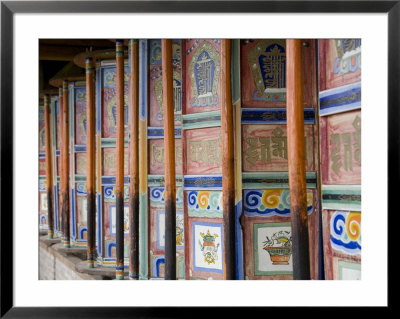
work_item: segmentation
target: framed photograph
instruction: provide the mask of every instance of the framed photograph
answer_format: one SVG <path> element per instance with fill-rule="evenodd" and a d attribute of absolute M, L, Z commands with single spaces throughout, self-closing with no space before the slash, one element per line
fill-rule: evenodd
<path fill-rule="evenodd" d="M 285 306 L 294 311 L 299 307 L 360 306 L 389 307 L 388 288 L 388 230 L 390 209 L 395 211 L 395 192 L 399 176 L 400 34 L 400 1 L 144 1 L 96 1 L 1 1 L 1 208 L 1 282 L 0 318 L 130 318 L 189 317 L 196 312 L 212 310 L 212 316 L 224 316 L 227 312 L 248 316 L 260 307 L 269 307 L 271 312 Z M 139 249 L 147 249 L 148 277 L 133 281 L 103 280 L 39 280 L 40 257 L 47 252 L 39 246 L 39 237 L 48 226 L 48 206 L 44 174 L 45 168 L 44 149 L 45 130 L 37 125 L 42 114 L 38 107 L 40 77 L 39 56 L 39 39 L 55 40 L 72 39 L 141 39 L 153 50 L 150 62 L 153 79 L 147 81 L 149 102 L 159 107 L 148 113 L 146 168 L 151 176 L 146 181 L 148 221 L 155 228 L 146 232 L 147 242 Z M 304 104 L 307 175 L 307 214 L 314 224 L 308 230 L 317 235 L 320 223 L 327 225 L 328 233 L 315 238 L 331 259 L 327 261 L 319 257 L 319 251 L 310 251 L 314 281 L 292 280 L 294 264 L 286 169 L 288 160 L 282 144 L 287 131 L 280 111 L 286 102 L 286 92 L 279 85 L 269 90 L 263 86 L 269 83 L 267 54 L 273 51 L 274 59 L 282 61 L 281 50 L 286 43 L 263 39 L 322 39 L 325 52 L 322 61 L 334 66 L 321 83 L 323 93 L 311 90 L 305 92 L 306 98 L 318 96 L 319 115 L 324 116 L 320 131 L 330 133 L 321 144 L 330 154 L 330 165 L 318 167 L 319 154 L 313 148 L 320 134 L 311 128 L 315 114 L 310 105 Z M 240 39 L 243 49 L 238 61 L 248 67 L 237 70 L 242 77 L 253 80 L 240 84 L 247 89 L 238 95 L 244 106 L 238 124 L 247 144 L 234 157 L 244 159 L 239 169 L 243 188 L 243 216 L 235 218 L 236 234 L 248 233 L 236 237 L 236 244 L 243 253 L 236 255 L 237 263 L 251 262 L 252 266 L 237 269 L 236 280 L 222 280 L 226 265 L 222 188 L 220 130 L 218 82 L 206 81 L 210 75 L 218 76 L 222 66 L 214 62 L 220 46 L 219 39 Z M 177 277 L 190 280 L 162 281 L 165 272 L 166 218 L 163 178 L 164 157 L 163 131 L 158 128 L 163 120 L 160 46 L 157 39 L 173 39 L 172 51 L 191 60 L 185 66 L 193 77 L 174 74 L 174 92 L 189 92 L 174 104 L 174 120 L 186 129 L 175 131 L 178 163 L 176 167 L 177 193 L 176 239 Z M 114 133 L 112 126 L 115 114 L 110 98 L 107 109 L 107 133 L 101 138 L 103 165 L 107 174 L 96 180 L 105 202 L 96 202 L 96 239 L 107 236 L 107 245 L 97 245 L 106 263 L 115 247 L 116 227 Z M 75 115 L 76 127 L 71 134 L 76 157 L 73 161 L 76 210 L 73 215 L 77 224 L 74 234 L 80 253 L 84 253 L 88 240 L 87 197 L 84 154 L 87 126 L 83 103 Z M 100 82 L 108 83 L 98 96 L 104 99 L 114 90 L 112 69 L 107 61 L 101 64 Z M 125 212 L 125 241 L 129 236 L 128 184 L 125 180 L 124 200 Z M 326 205 L 326 212 L 318 222 L 318 208 L 312 209 L 320 201 Z M 86 96 L 79 84 L 74 92 L 82 104 Z M 274 117 L 261 114 L 264 103 L 268 103 Z M 315 184 L 327 184 L 325 194 L 318 194 Z M 360 78 L 361 60 L 358 41 L 362 41 L 362 82 L 353 80 Z M 303 69 L 314 76 L 317 71 L 309 66 L 305 60 Z M 260 39 L 265 52 L 260 53 L 258 43 L 242 39 Z M 59 159 L 54 159 L 56 193 Z M 322 277 L 320 266 L 329 270 L 333 276 Z M 338 114 L 337 109 L 343 101 L 346 114 Z M 351 186 L 340 194 L 342 181 Z M 360 136 L 361 93 L 363 130 Z M 362 265 L 360 225 L 362 212 Z M 125 154 L 125 175 L 130 168 Z M 184 51 L 180 51 L 180 40 L 185 39 Z M 344 102 L 344 95 L 353 97 L 351 102 Z M 323 171 L 322 176 L 308 173 L 312 171 Z M 270 275 L 278 280 L 261 280 Z M 174 60 L 177 71 L 182 65 Z M 341 38 L 356 39 L 348 43 Z M 53 121 L 61 121 L 55 113 Z M 383 254 L 377 259 L 376 250 Z M 54 259 L 54 267 L 61 267 Z M 355 258 L 344 258 L 349 253 Z"/>

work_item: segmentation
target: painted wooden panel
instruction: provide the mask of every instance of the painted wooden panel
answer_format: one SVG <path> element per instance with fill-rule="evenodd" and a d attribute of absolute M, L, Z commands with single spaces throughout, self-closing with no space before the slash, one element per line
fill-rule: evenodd
<path fill-rule="evenodd" d="M 75 144 L 80 145 L 86 144 L 87 123 L 86 114 L 86 90 L 83 86 L 83 88 L 79 88 L 75 89 L 74 95 L 75 99 Z"/>
<path fill-rule="evenodd" d="M 42 230 L 47 230 L 48 228 L 48 221 L 47 223 L 48 215 L 48 209 L 47 194 L 47 190 L 46 181 L 44 178 L 39 181 L 39 196 L 38 200 L 39 204 L 39 229 Z"/>
<path fill-rule="evenodd" d="M 214 127 L 212 128 L 206 128 L 194 130 L 187 130 L 184 132 L 185 144 L 185 148 L 183 157 L 186 162 L 186 174 L 190 175 L 217 174 L 221 174 L 222 170 L 222 152 L 221 131 L 221 127 Z"/>
<path fill-rule="evenodd" d="M 243 171 L 249 172 L 256 171 L 287 171 L 288 167 L 287 156 L 287 142 L 286 125 L 242 125 L 242 144 Z M 310 171 L 314 170 L 314 129 L 312 125 L 305 125 L 306 159 L 306 170 Z"/>
<path fill-rule="evenodd" d="M 149 139 L 149 174 L 164 175 L 165 171 L 164 156 L 164 139 Z M 182 173 L 182 139 L 175 139 L 175 154 L 176 174 L 181 175 Z"/>
<path fill-rule="evenodd" d="M 87 237 L 87 195 L 86 186 L 84 182 L 79 182 L 81 183 L 76 183 L 75 190 L 76 188 L 76 216 L 77 232 L 76 237 L 77 241 L 76 241 L 75 245 L 84 243 L 86 245 Z"/>
<path fill-rule="evenodd" d="M 287 189 L 271 189 L 267 190 L 244 190 L 243 200 L 244 220 L 243 238 L 244 258 L 244 271 L 245 279 L 292 279 L 293 266 L 291 259 L 291 239 L 290 200 Z M 318 240 L 318 201 L 315 190 L 307 189 L 307 203 L 308 207 L 310 266 L 311 275 L 312 279 L 318 279 L 318 246 L 315 244 Z"/>
<path fill-rule="evenodd" d="M 323 210 L 324 253 L 325 277 L 328 280 L 350 279 L 354 280 L 361 279 L 361 212 L 357 212 L 340 210 Z"/>
<path fill-rule="evenodd" d="M 326 120 L 321 120 L 321 141 L 322 175 L 322 180 L 323 184 L 361 184 L 361 111 L 354 111 L 328 116 Z"/>
<path fill-rule="evenodd" d="M 220 62 L 220 40 L 216 39 L 192 39 L 185 41 L 186 69 L 186 83 L 185 87 L 186 93 L 186 97 L 185 114 L 189 114 L 216 110 L 220 108 L 220 71 L 221 67 Z"/>
<path fill-rule="evenodd" d="M 319 40 L 320 79 L 320 91 L 337 87 L 361 81 L 361 39 L 326 39 L 324 40 Z"/>
<path fill-rule="evenodd" d="M 116 166 L 117 168 L 116 159 L 116 148 L 104 148 L 102 149 L 103 157 L 102 165 L 103 171 L 103 175 L 108 176 L 115 176 L 116 174 Z M 125 146 L 124 153 L 124 175 L 128 175 L 129 173 L 129 149 Z"/>
<path fill-rule="evenodd" d="M 190 230 L 188 233 L 188 241 L 191 247 L 189 258 L 187 258 L 189 271 L 189 279 L 223 279 L 223 256 L 223 229 L 222 220 L 218 220 L 206 218 L 190 218 L 189 223 Z"/>
<path fill-rule="evenodd" d="M 76 174 L 81 175 L 86 175 L 86 153 L 76 153 L 75 156 L 76 163 L 75 164 Z"/>
<path fill-rule="evenodd" d="M 243 107 L 286 107 L 286 39 L 257 39 L 255 40 L 241 40 L 241 102 Z M 303 66 L 304 107 L 315 107 L 316 90 L 315 85 L 315 65 L 314 61 L 315 57 L 314 40 L 303 40 L 309 44 L 302 47 Z"/>
<path fill-rule="evenodd" d="M 150 108 L 149 117 L 149 126 L 153 127 L 162 126 L 163 124 L 163 108 L 162 81 L 161 40 L 151 40 L 149 45 L 150 47 L 150 68 L 149 75 L 150 79 L 149 84 L 149 110 Z M 173 40 L 172 44 L 173 84 L 173 96 L 175 108 L 175 125 L 181 125 L 182 98 L 182 65 L 181 44 L 181 40 Z"/>
<path fill-rule="evenodd" d="M 117 100 L 116 91 L 116 67 L 108 67 L 103 69 L 102 70 L 102 87 L 101 91 L 102 97 L 102 112 L 103 116 L 102 121 L 102 137 L 109 138 L 116 138 L 116 98 Z M 127 130 L 128 124 L 128 113 L 129 109 L 128 104 L 128 94 L 129 70 L 125 61 L 124 82 L 125 83 L 124 90 L 124 110 L 125 136 L 129 135 L 128 134 Z"/>
<path fill-rule="evenodd" d="M 39 158 L 39 175 L 41 175 L 45 176 L 46 174 L 46 159 L 44 158 Z"/>
<path fill-rule="evenodd" d="M 112 258 L 112 260 L 107 260 L 109 261 L 103 264 L 106 266 L 110 263 L 115 265 L 115 245 L 116 237 L 115 239 L 116 227 L 116 210 L 115 201 L 113 202 L 103 201 L 103 219 L 104 239 L 105 251 L 104 258 Z M 129 223 L 128 219 L 129 215 L 129 202 L 124 198 L 124 258 L 127 259 L 129 252 L 129 243 L 128 239 L 129 233 Z"/>

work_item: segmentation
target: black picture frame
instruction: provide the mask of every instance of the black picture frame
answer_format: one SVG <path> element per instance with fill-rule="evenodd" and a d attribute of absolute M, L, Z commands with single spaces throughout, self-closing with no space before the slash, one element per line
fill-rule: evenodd
<path fill-rule="evenodd" d="M 0 247 L 1 255 L 1 276 L 0 280 L 1 292 L 0 318 L 141 318 L 176 318 L 186 316 L 188 310 L 193 314 L 193 308 L 159 307 L 150 308 L 138 307 L 124 307 L 120 308 L 108 307 L 36 307 L 32 308 L 14 307 L 13 270 L 13 246 L 6 238 L 13 238 L 13 213 L 13 201 L 3 199 L 13 198 L 17 190 L 13 190 L 13 124 L 13 17 L 15 13 L 115 13 L 138 12 L 178 13 L 205 12 L 222 13 L 226 12 L 237 13 L 255 13 L 259 12 L 270 13 L 388 13 L 388 19 L 388 171 L 388 211 L 395 209 L 396 187 L 399 180 L 399 148 L 400 90 L 400 0 L 391 1 L 267 1 L 258 1 L 1 1 L 1 123 L 1 179 L 0 215 L 1 229 Z M 215 316 L 227 314 L 223 307 L 212 311 Z M 246 309 L 235 310 L 235 314 L 249 314 Z M 297 309 L 296 315 L 301 316 L 307 309 Z M 392 241 L 388 240 L 388 246 Z"/>

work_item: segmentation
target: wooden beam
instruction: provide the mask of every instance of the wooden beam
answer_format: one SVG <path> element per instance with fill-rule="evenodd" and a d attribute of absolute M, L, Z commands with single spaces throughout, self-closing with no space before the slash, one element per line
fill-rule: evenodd
<path fill-rule="evenodd" d="M 116 159 L 117 163 L 116 178 L 116 280 L 124 280 L 124 69 L 123 42 L 117 39 L 116 44 L 116 95 L 117 99 L 116 104 L 116 129 L 117 133 L 116 140 Z"/>
<path fill-rule="evenodd" d="M 165 280 L 176 280 L 176 187 L 175 164 L 175 145 L 174 122 L 173 80 L 172 63 L 172 39 L 162 39 L 162 72 L 163 94 L 164 129 L 164 145 L 165 167 L 165 190 L 164 194 L 165 202 Z"/>
<path fill-rule="evenodd" d="M 129 220 L 129 243 L 130 247 L 129 264 L 129 279 L 139 279 L 139 126 L 139 46 L 138 40 L 130 40 L 129 44 L 130 58 L 130 110 L 129 114 L 130 138 L 129 149 L 130 175 L 129 202 L 130 211 Z"/>
<path fill-rule="evenodd" d="M 236 279 L 235 260 L 235 227 L 234 223 L 235 209 L 234 211 L 235 199 L 234 170 L 234 143 L 233 120 L 233 113 L 231 87 L 231 40 L 225 39 L 221 41 L 221 124 L 222 146 L 222 181 L 223 203 L 223 216 L 224 238 L 224 279 L 232 280 Z"/>
<path fill-rule="evenodd" d="M 290 195 L 292 238 L 293 280 L 310 280 L 310 274 L 309 242 L 308 229 L 307 201 L 306 180 L 306 168 L 305 161 L 306 157 L 304 140 L 304 118 L 303 95 L 302 62 L 301 49 L 302 41 L 295 39 L 286 40 L 287 58 L 286 74 L 287 98 L 287 117 L 288 151 L 289 181 Z"/>
<path fill-rule="evenodd" d="M 94 90 L 95 77 L 94 64 L 93 59 L 88 58 L 86 62 L 86 112 L 87 128 L 86 141 L 87 145 L 86 158 L 86 171 L 87 177 L 86 181 L 87 199 L 87 259 L 89 268 L 94 268 L 95 235 L 95 216 L 96 212 L 95 191 L 95 88 Z"/>
<path fill-rule="evenodd" d="M 62 197 L 62 207 L 64 238 L 63 240 L 65 249 L 70 247 L 70 216 L 69 193 L 69 110 L 68 87 L 68 81 L 63 81 L 63 107 L 62 111 L 63 115 L 62 136 L 62 141 L 61 150 L 63 154 L 62 156 L 63 166 L 63 172 L 62 176 L 63 180 Z"/>
<path fill-rule="evenodd" d="M 54 227 L 53 214 L 53 173 L 52 168 L 53 160 L 52 162 L 51 141 L 51 125 L 50 110 L 49 95 L 46 94 L 44 97 L 45 124 L 45 136 L 46 150 L 45 148 L 46 154 L 46 178 L 47 196 L 48 218 L 48 238 L 51 239 L 53 238 Z"/>
<path fill-rule="evenodd" d="M 74 56 L 83 51 L 84 51 L 84 47 L 77 47 L 61 45 L 41 45 L 43 44 L 39 45 L 39 60 L 58 61 L 72 61 L 74 57 Z"/>

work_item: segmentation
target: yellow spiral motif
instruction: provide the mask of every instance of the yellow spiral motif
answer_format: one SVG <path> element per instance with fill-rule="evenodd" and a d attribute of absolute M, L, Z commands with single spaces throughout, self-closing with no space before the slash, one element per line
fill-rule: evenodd
<path fill-rule="evenodd" d="M 208 205 L 209 201 L 210 191 L 199 191 L 198 194 L 197 198 L 197 202 L 200 208 L 202 209 L 206 209 Z"/>
<path fill-rule="evenodd" d="M 280 202 L 280 197 L 282 190 L 278 189 L 273 189 L 275 190 L 266 190 L 263 192 L 262 199 L 262 203 L 268 208 L 273 208 L 277 207 Z"/>
<path fill-rule="evenodd" d="M 361 213 L 357 212 L 350 212 L 346 220 L 346 230 L 349 237 L 352 241 L 357 241 L 360 235 L 361 231 L 361 226 L 360 228 L 361 220 Z"/>

